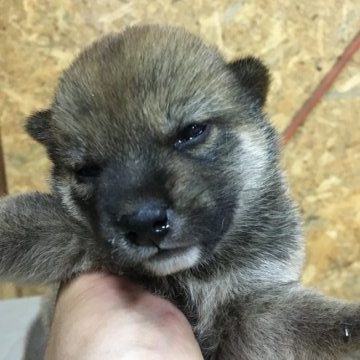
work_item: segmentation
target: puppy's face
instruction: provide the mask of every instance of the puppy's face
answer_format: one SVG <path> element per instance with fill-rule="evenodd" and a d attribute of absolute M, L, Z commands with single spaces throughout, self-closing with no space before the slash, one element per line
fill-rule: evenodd
<path fill-rule="evenodd" d="M 264 174 L 270 163 L 267 147 L 272 146 L 265 130 L 268 126 L 261 113 L 268 86 L 267 70 L 256 60 L 250 57 L 227 65 L 216 51 L 207 47 L 198 39 L 182 30 L 165 27 L 139 27 L 130 29 L 120 35 L 111 35 L 102 39 L 84 51 L 62 77 L 51 109 L 33 115 L 29 120 L 27 128 L 31 135 L 46 146 L 53 164 L 53 187 L 72 214 L 90 225 L 94 231 L 96 244 L 113 267 L 130 268 L 159 275 L 175 273 L 202 264 L 219 251 L 237 222 L 246 214 L 246 204 L 251 202 L 250 190 L 262 186 Z"/>

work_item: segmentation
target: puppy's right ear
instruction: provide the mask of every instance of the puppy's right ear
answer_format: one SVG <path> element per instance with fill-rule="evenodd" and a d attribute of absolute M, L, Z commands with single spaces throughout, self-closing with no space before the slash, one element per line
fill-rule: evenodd
<path fill-rule="evenodd" d="M 269 72 L 266 66 L 258 59 L 250 56 L 233 61 L 228 64 L 229 68 L 233 72 L 237 79 L 240 84 L 257 103 L 262 107 L 264 106 L 269 88 L 270 83 L 270 79 Z"/>
<path fill-rule="evenodd" d="M 51 146 L 51 134 L 50 125 L 52 118 L 52 114 L 51 110 L 45 110 L 33 113 L 27 120 L 25 127 L 25 129 L 29 135 L 39 142 L 47 147 Z"/>

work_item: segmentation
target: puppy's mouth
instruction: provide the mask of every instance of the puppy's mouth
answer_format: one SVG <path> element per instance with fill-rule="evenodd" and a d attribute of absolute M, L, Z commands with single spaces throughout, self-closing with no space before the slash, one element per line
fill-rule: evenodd
<path fill-rule="evenodd" d="M 175 249 L 171 249 L 163 250 L 159 249 L 157 253 L 148 258 L 143 264 L 146 270 L 156 275 L 160 276 L 164 276 L 176 273 L 187 269 L 192 267 L 197 264 L 200 258 L 200 249 L 195 246 L 189 246 L 185 247 L 180 247 Z"/>
<path fill-rule="evenodd" d="M 189 249 L 188 245 L 187 247 L 183 246 L 184 247 L 172 248 L 165 248 L 167 249 L 158 248 L 158 252 L 154 255 L 149 258 L 148 261 L 157 261 L 162 260 L 175 256 L 181 256 L 185 254 Z"/>
<path fill-rule="evenodd" d="M 195 241 L 185 241 L 183 237 L 178 238 L 170 237 L 157 244 L 148 242 L 146 246 L 137 244 L 130 241 L 123 236 L 115 236 L 105 237 L 107 243 L 110 247 L 113 263 L 119 265 L 121 270 L 122 263 L 126 268 L 133 268 L 138 270 L 141 268 L 154 275 L 159 276 L 164 276 L 176 273 L 190 268 L 197 264 L 200 258 L 200 244 Z"/>

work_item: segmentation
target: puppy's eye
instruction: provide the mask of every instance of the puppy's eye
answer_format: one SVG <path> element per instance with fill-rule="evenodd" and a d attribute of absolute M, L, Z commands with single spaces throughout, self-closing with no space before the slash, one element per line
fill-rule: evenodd
<path fill-rule="evenodd" d="M 76 170 L 75 169 L 75 174 L 80 178 L 84 178 L 82 179 L 89 178 L 96 178 L 100 176 L 102 170 L 101 167 L 95 164 L 88 164 L 90 165 L 86 165 Z"/>
<path fill-rule="evenodd" d="M 175 143 L 175 147 L 180 148 L 189 145 L 194 145 L 199 143 L 203 140 L 204 140 L 207 134 L 209 129 L 209 125 L 207 124 L 204 123 L 200 124 L 191 124 L 183 129 L 177 136 Z"/>

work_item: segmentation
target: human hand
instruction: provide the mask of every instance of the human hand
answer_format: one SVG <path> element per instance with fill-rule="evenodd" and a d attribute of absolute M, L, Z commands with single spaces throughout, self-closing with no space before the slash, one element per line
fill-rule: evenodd
<path fill-rule="evenodd" d="M 145 291 L 125 278 L 102 273 L 83 274 L 65 286 L 60 293 L 56 308 L 45 357 L 46 360 L 104 360 L 122 359 L 131 360 L 138 360 L 143 359 L 154 360 L 167 359 L 178 360 L 182 359 L 199 360 L 203 358 L 190 326 L 183 314 L 169 302 Z"/>

